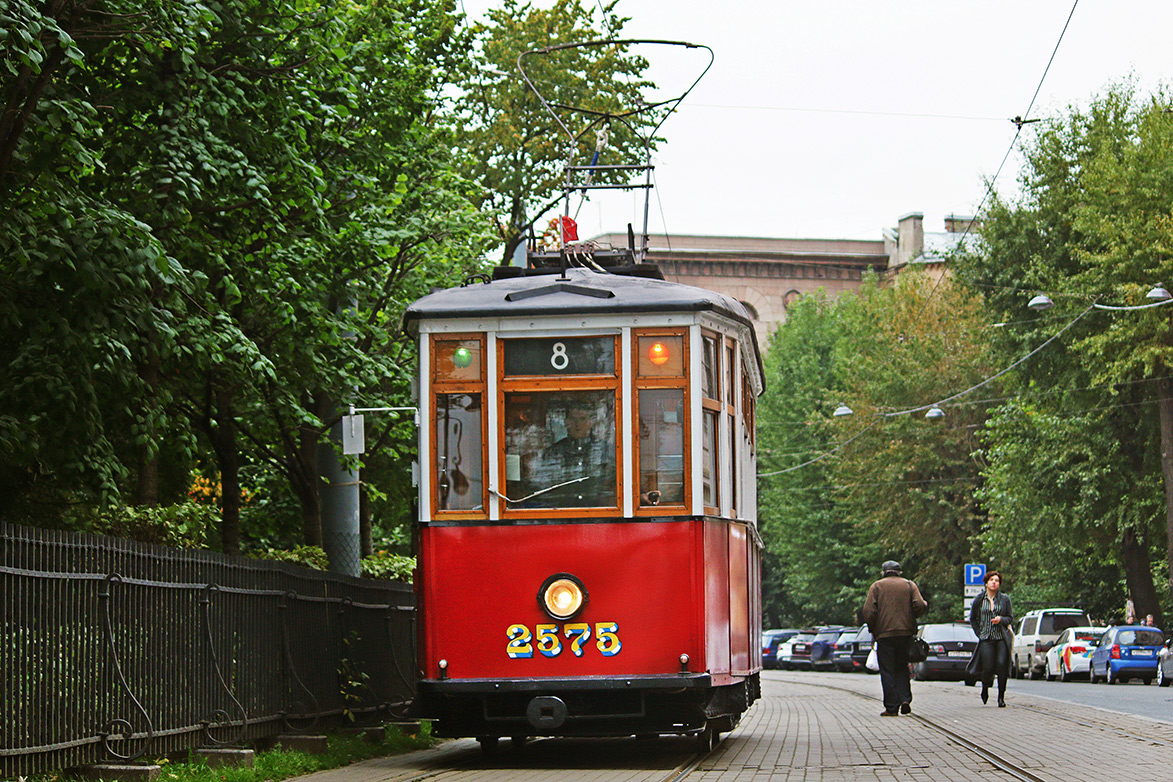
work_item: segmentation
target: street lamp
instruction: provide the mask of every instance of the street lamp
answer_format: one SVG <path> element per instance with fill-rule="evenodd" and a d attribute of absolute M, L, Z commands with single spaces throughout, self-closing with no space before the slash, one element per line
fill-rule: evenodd
<path fill-rule="evenodd" d="M 945 416 L 944 412 L 937 404 L 933 404 L 925 414 L 925 419 L 937 419 Z"/>
<path fill-rule="evenodd" d="M 835 417 L 841 417 L 853 415 L 853 410 L 846 405 L 841 404 L 831 413 Z"/>

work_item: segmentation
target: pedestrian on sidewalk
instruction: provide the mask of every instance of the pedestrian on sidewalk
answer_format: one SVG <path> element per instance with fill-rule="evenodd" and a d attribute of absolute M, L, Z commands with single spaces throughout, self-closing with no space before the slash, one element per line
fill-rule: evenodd
<path fill-rule="evenodd" d="M 985 591 L 975 597 L 970 610 L 971 626 L 978 637 L 979 643 L 966 669 L 967 674 L 980 678 L 982 682 L 981 697 L 983 704 L 988 702 L 989 688 L 996 674 L 998 681 L 998 691 L 997 706 L 1005 707 L 1005 695 L 1013 638 L 1013 618 L 1010 598 L 1000 591 L 1002 577 L 998 571 L 988 571 L 984 577 Z"/>
<path fill-rule="evenodd" d="M 882 577 L 870 586 L 861 615 L 875 639 L 880 678 L 883 692 L 884 716 L 896 716 L 900 713 L 910 714 L 912 698 L 908 659 L 909 647 L 917 628 L 916 617 L 926 612 L 927 604 L 915 583 L 902 577 L 901 564 L 889 559 L 881 565 Z"/>

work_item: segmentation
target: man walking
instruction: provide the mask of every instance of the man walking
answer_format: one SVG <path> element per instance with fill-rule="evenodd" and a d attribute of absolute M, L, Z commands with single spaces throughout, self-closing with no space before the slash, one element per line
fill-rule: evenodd
<path fill-rule="evenodd" d="M 900 713 L 910 714 L 912 697 L 908 664 L 908 649 L 917 627 L 916 617 L 926 612 L 927 604 L 915 583 L 901 576 L 902 568 L 898 562 L 889 560 L 882 564 L 882 577 L 871 585 L 861 613 L 875 640 L 883 697 L 884 710 L 881 716 L 896 716 Z"/>

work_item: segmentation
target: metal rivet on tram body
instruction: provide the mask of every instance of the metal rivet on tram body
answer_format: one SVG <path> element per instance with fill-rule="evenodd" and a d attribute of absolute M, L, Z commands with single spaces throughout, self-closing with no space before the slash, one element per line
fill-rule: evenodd
<path fill-rule="evenodd" d="M 690 659 L 688 654 L 680 654 L 679 660 L 681 667 L 681 673 L 688 673 L 688 666 Z"/>

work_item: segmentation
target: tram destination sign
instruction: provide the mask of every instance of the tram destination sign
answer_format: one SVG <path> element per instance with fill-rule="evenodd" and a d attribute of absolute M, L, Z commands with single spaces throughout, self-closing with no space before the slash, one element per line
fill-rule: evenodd
<path fill-rule="evenodd" d="M 595 375 L 613 376 L 615 372 L 615 338 L 611 336 L 570 338 L 566 337 L 508 339 L 504 344 L 504 367 L 506 376 Z"/>

